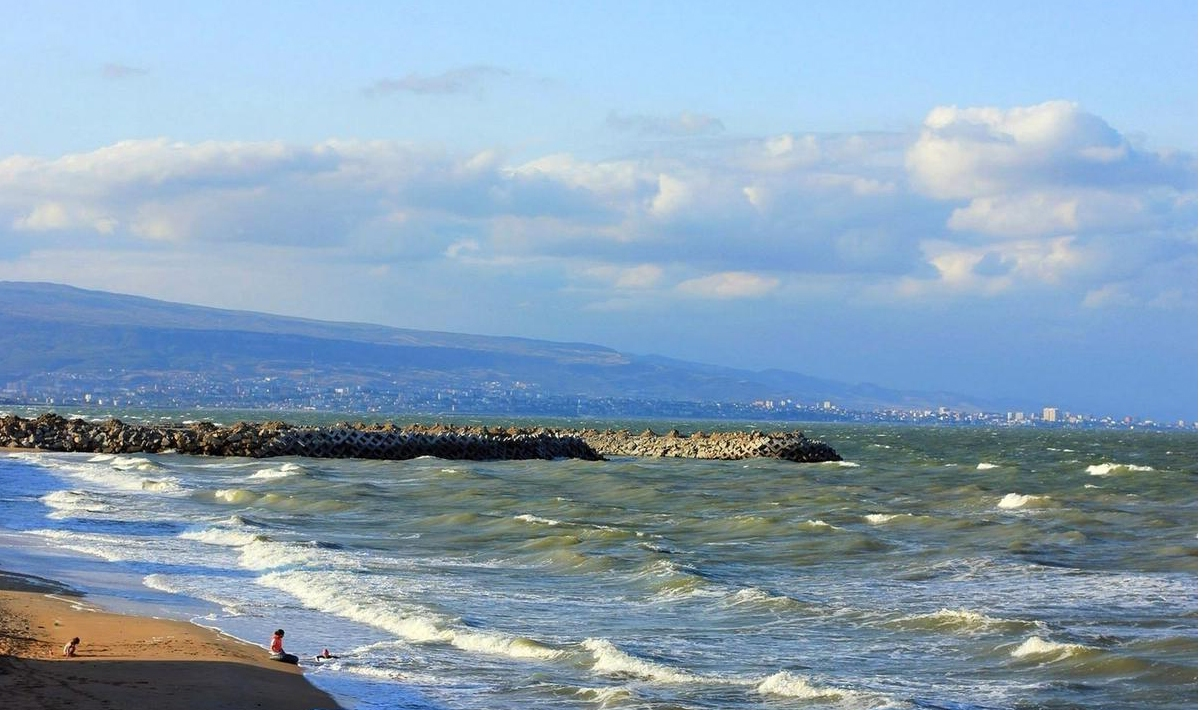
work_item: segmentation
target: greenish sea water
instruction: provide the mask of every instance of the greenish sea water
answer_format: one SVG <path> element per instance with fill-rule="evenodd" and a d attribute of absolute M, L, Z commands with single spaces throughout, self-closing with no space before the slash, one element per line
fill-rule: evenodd
<path fill-rule="evenodd" d="M 842 453 L 842 464 L 634 459 L 512 462 L 209 459 L 192 457 L 22 453 L 0 458 L 2 567 L 67 581 L 110 602 L 203 623 L 264 645 L 275 627 L 287 627 L 289 650 L 309 658 L 327 646 L 339 659 L 309 665 L 308 677 L 352 708 L 697 708 L 1195 708 L 1197 693 L 1197 445 L 1195 434 L 1031 429 L 973 429 L 816 425 L 804 428 Z M 630 422 L 629 429 L 712 428 L 671 422 Z"/>

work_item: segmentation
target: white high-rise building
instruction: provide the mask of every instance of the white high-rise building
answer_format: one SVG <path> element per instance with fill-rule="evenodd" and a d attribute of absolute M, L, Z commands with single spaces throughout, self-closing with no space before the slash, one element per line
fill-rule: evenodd
<path fill-rule="evenodd" d="M 1058 421 L 1058 409 L 1054 407 L 1045 407 L 1042 411 L 1042 420 L 1048 422 L 1054 422 Z"/>

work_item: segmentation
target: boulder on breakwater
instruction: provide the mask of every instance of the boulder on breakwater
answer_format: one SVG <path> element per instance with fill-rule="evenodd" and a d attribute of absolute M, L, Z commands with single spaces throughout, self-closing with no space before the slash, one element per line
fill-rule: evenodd
<path fill-rule="evenodd" d="M 444 425 L 342 424 L 331 426 L 294 426 L 283 422 L 239 423 L 227 427 L 205 422 L 186 425 L 130 424 L 114 419 L 101 422 L 65 418 L 52 413 L 28 419 L 12 415 L 0 417 L 0 447 L 115 454 L 176 452 L 181 454 L 261 458 L 280 456 L 403 460 L 424 456 L 461 460 L 574 459 L 601 460 L 607 457 L 672 457 L 710 459 L 774 458 L 800 462 L 841 461 L 841 457 L 828 444 L 806 438 L 802 432 L 698 432 L 685 437 L 674 430 L 662 436 L 648 430 L 637 435 L 630 432 L 544 428 L 453 427 Z"/>

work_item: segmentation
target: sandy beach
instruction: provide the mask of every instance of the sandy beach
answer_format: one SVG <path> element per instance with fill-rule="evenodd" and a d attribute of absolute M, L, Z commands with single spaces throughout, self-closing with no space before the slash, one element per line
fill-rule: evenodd
<path fill-rule="evenodd" d="M 87 600 L 47 580 L 0 572 L 0 691 L 4 707 L 13 710 L 75 710 L 139 708 L 162 710 L 306 710 L 339 708 L 334 700 L 304 679 L 302 668 L 269 660 L 264 649 L 190 623 L 107 613 L 88 605 Z M 82 639 L 75 658 L 63 657 L 63 646 L 74 637 Z"/>

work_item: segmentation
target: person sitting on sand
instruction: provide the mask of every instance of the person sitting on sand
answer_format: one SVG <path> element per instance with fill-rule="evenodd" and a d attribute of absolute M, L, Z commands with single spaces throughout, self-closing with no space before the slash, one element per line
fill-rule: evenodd
<path fill-rule="evenodd" d="M 274 633 L 270 646 L 270 659 L 298 665 L 298 656 L 284 652 L 283 644 L 284 629 L 277 629 Z"/>
<path fill-rule="evenodd" d="M 318 655 L 314 658 L 319 661 L 340 658 L 337 656 L 331 654 L 328 648 L 325 648 L 322 653 Z"/>
<path fill-rule="evenodd" d="M 80 643 L 80 637 L 74 637 L 69 643 L 64 646 L 63 651 L 63 655 L 66 657 L 75 657 L 77 648 Z"/>

